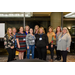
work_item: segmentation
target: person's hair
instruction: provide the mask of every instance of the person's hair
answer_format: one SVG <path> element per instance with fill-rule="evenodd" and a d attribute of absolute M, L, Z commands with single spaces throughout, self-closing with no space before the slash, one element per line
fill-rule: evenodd
<path fill-rule="evenodd" d="M 23 29 L 22 25 L 20 28 L 19 26 L 19 31 L 22 26 Z"/>
<path fill-rule="evenodd" d="M 9 27 L 7 30 L 7 34 L 6 32 L 7 36 L 8 34 L 8 38 L 9 40 L 11 35 L 9 33 L 9 29 L 13 30 L 12 29 L 12 28 Z M 11 32 L 12 36 L 14 35 L 12 34 Z"/>
<path fill-rule="evenodd" d="M 39 26 L 37 25 L 35 25 L 34 30 L 34 34 L 36 31 L 35 27 L 37 26 L 39 30 Z"/>
<path fill-rule="evenodd" d="M 50 25 L 48 31 L 51 27 L 53 33 L 53 27 L 51 26 Z"/>
<path fill-rule="evenodd" d="M 12 32 L 13 34 L 13 29 L 16 29 L 16 33 L 17 31 L 18 30 L 14 27 L 12 28 Z"/>
<path fill-rule="evenodd" d="M 57 33 L 57 29 L 59 26 L 60 30 L 61 33 L 61 27 L 59 25 L 56 29 L 56 33 Z"/>
<path fill-rule="evenodd" d="M 40 29 L 42 29 L 43 30 L 43 34 L 45 34 L 45 31 L 43 27 L 40 27 L 38 33 L 39 35 L 40 33 Z"/>
<path fill-rule="evenodd" d="M 25 32 L 26 30 L 27 25 L 28 26 L 30 30 L 30 28 L 27 24 L 25 27 Z M 28 31 L 29 31 L 29 30 L 28 29 Z"/>
<path fill-rule="evenodd" d="M 62 32 L 59 38 L 63 35 L 63 29 L 65 29 L 67 34 L 71 37 L 71 36 L 67 28 L 68 27 L 64 27 L 62 30 Z"/>

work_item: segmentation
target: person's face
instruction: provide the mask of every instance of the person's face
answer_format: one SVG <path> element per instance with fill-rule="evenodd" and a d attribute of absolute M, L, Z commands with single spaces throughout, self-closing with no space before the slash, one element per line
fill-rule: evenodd
<path fill-rule="evenodd" d="M 35 26 L 35 30 L 38 30 L 38 26 Z"/>
<path fill-rule="evenodd" d="M 30 34 L 34 33 L 33 32 L 33 29 L 30 29 Z"/>
<path fill-rule="evenodd" d="M 20 27 L 20 32 L 23 32 L 23 27 Z"/>
<path fill-rule="evenodd" d="M 27 25 L 26 27 L 26 31 L 29 31 L 29 27 Z"/>
<path fill-rule="evenodd" d="M 10 35 L 12 33 L 12 29 L 10 29 L 8 31 Z"/>
<path fill-rule="evenodd" d="M 14 33 L 16 33 L 16 29 L 14 27 L 13 32 Z"/>
<path fill-rule="evenodd" d="M 67 30 L 65 29 L 63 29 L 63 34 L 67 33 Z"/>
<path fill-rule="evenodd" d="M 41 32 L 39 33 L 43 33 L 43 29 L 38 30 Z"/>
<path fill-rule="evenodd" d="M 49 32 L 52 32 L 52 30 L 53 29 L 49 28 Z"/>
<path fill-rule="evenodd" d="M 60 27 L 57 27 L 57 32 L 60 32 Z"/>

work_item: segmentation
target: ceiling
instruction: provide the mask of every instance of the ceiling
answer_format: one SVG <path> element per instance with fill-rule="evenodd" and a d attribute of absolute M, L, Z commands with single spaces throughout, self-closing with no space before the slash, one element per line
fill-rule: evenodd
<path fill-rule="evenodd" d="M 46 17 L 50 16 L 52 12 L 33 12 L 33 18 L 35 15 L 35 17 L 39 16 L 42 17 L 46 16 Z M 0 12 L 0 14 L 23 14 L 24 12 Z M 65 15 L 71 12 L 63 12 L 63 15 Z M 26 12 L 25 13 L 29 13 L 30 12 Z M 31 13 L 32 13 L 32 12 L 31 11 Z"/>
<path fill-rule="evenodd" d="M 33 12 L 33 16 L 50 16 L 52 12 Z M 63 12 L 63 15 L 65 15 L 71 12 Z"/>

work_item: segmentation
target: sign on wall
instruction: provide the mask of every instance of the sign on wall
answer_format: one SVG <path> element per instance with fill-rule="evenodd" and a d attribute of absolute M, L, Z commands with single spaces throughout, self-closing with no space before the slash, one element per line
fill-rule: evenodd
<path fill-rule="evenodd" d="M 5 23 L 0 23 L 0 38 L 4 38 L 5 34 Z"/>

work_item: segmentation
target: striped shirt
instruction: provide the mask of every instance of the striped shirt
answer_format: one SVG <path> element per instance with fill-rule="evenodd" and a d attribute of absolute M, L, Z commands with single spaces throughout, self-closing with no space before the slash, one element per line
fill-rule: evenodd
<path fill-rule="evenodd" d="M 21 52 L 25 52 L 26 50 L 26 34 L 24 32 L 23 34 L 19 32 L 18 34 L 17 32 L 16 38 L 20 39 L 19 40 L 20 47 L 19 49 L 17 45 L 17 51 Z"/>

